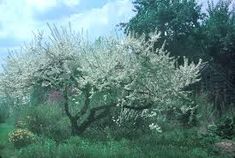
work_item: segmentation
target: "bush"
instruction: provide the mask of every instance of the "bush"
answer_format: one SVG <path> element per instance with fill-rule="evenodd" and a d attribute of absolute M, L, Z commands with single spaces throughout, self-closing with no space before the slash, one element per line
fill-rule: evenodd
<path fill-rule="evenodd" d="M 216 133 L 221 137 L 227 139 L 232 139 L 235 135 L 235 116 L 233 117 L 229 116 L 231 117 L 228 116 L 226 117 L 221 119 L 217 124 Z"/>
<path fill-rule="evenodd" d="M 29 107 L 17 123 L 16 125 L 22 127 L 27 128 L 34 133 L 45 136 L 54 140 L 59 141 L 69 138 L 71 134 L 70 127 L 70 123 L 67 117 L 63 115 L 62 111 L 61 110 L 58 106 L 54 105 L 41 105 L 37 106 Z"/>
<path fill-rule="evenodd" d="M 35 138 L 34 134 L 28 130 L 24 129 L 17 129 L 15 130 L 10 133 L 9 134 L 9 141 L 14 144 L 14 145 L 16 148 L 20 148 L 28 145 L 34 142 Z"/>
<path fill-rule="evenodd" d="M 212 140 L 227 139 L 233 139 L 235 136 L 235 116 L 226 116 L 220 119 L 215 123 L 208 126 L 208 133 L 204 136 L 206 136 Z M 215 142 L 214 140 L 213 142 Z"/>

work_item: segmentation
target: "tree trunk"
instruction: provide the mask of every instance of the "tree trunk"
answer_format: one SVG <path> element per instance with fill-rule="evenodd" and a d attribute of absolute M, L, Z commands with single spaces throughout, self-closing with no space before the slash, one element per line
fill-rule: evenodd
<path fill-rule="evenodd" d="M 115 107 L 115 105 L 117 104 L 113 103 L 109 105 L 106 105 L 94 107 L 90 109 L 89 108 L 90 100 L 90 96 L 89 92 L 90 88 L 89 86 L 84 89 L 85 98 L 85 102 L 83 107 L 80 112 L 73 116 L 70 112 L 69 110 L 69 106 L 68 89 L 66 86 L 63 92 L 64 100 L 64 107 L 65 113 L 68 117 L 70 121 L 71 125 L 71 129 L 72 135 L 80 135 L 85 132 L 86 129 L 93 123 L 98 120 L 103 118 L 107 116 L 109 112 L 111 107 Z M 87 117 L 81 122 L 79 122 L 85 115 Z"/>
<path fill-rule="evenodd" d="M 73 136 L 78 135 L 80 134 L 78 134 L 79 128 L 79 127 L 76 119 L 70 119 L 71 127 L 71 131 Z"/>

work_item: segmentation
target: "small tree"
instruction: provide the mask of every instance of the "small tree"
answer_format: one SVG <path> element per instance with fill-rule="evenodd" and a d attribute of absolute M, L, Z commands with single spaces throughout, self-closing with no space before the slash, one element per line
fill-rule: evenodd
<path fill-rule="evenodd" d="M 46 37 L 41 34 L 37 35 L 32 43 L 24 48 L 22 52 L 17 56 L 10 56 L 1 79 L 1 88 L 8 92 L 12 93 L 13 97 L 17 98 L 26 102 L 30 102 L 29 97 L 32 87 L 42 87 L 59 91 L 63 94 L 64 102 L 63 104 L 65 113 L 70 120 L 73 134 L 81 134 L 94 122 L 108 115 L 112 107 L 127 108 L 127 109 L 140 110 L 148 109 L 147 115 L 156 109 L 167 108 L 173 108 L 176 106 L 187 106 L 191 101 L 187 92 L 182 89 L 187 86 L 198 81 L 199 64 L 189 63 L 187 59 L 184 60 L 184 64 L 178 68 L 176 66 L 176 59 L 170 57 L 168 53 L 163 50 L 163 48 L 155 49 L 154 45 L 160 35 L 156 33 L 149 35 L 149 40 L 145 42 L 145 36 L 136 39 L 129 36 L 123 39 L 105 38 L 100 38 L 92 43 L 82 38 L 82 36 L 70 30 L 63 29 L 60 31 L 55 27 L 51 29 L 51 35 Z M 177 104 L 180 100 L 181 105 Z"/>

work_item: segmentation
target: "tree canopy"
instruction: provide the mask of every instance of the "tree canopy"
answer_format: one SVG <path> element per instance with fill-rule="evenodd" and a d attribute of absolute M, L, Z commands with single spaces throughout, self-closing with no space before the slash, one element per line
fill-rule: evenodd
<path fill-rule="evenodd" d="M 148 34 L 155 31 L 156 29 L 161 32 L 161 44 L 166 41 L 166 49 L 176 56 L 182 56 L 193 57 L 197 58 L 198 52 L 194 49 L 200 46 L 197 41 L 200 35 L 200 22 L 204 16 L 201 12 L 201 6 L 197 4 L 195 0 L 136 0 L 133 2 L 135 9 L 136 15 L 127 23 L 121 25 L 124 29 L 126 34 L 137 34 L 138 36 L 144 34 Z"/>
<path fill-rule="evenodd" d="M 195 0 L 136 0 L 133 2 L 136 14 L 128 23 L 122 23 L 121 25 L 126 34 L 134 34 L 138 36 L 143 34 L 147 34 L 156 30 L 161 31 L 161 44 L 165 42 L 167 50 L 171 52 L 172 55 L 177 56 L 186 56 L 192 60 L 196 60 L 200 58 L 207 60 L 214 59 L 217 64 L 229 65 L 229 64 L 234 58 L 234 41 L 235 27 L 234 18 L 235 12 L 232 8 L 232 1 L 228 0 L 222 0 L 215 4 L 211 1 L 208 1 L 208 8 L 205 13 L 201 9 L 202 6 Z"/>
<path fill-rule="evenodd" d="M 59 91 L 63 94 L 64 101 L 64 110 L 71 123 L 73 134 L 81 134 L 94 122 L 108 115 L 112 107 L 136 110 L 142 110 L 147 109 L 149 113 L 155 110 L 178 107 L 190 107 L 194 104 L 187 94 L 191 93 L 183 89 L 199 80 L 199 68 L 200 64 L 189 63 L 187 59 L 184 59 L 184 64 L 179 67 L 176 67 L 177 60 L 174 58 L 161 47 L 156 49 L 155 44 L 159 38 L 160 34 L 154 33 L 149 35 L 149 41 L 143 36 L 136 38 L 129 36 L 122 39 L 112 38 L 100 38 L 94 42 L 89 42 L 80 35 L 70 30 L 63 29 L 59 31 L 56 27 L 52 27 L 50 36 L 37 35 L 31 44 L 25 47 L 22 52 L 15 56 L 10 56 L 7 61 L 7 64 L 1 78 L 1 88 L 25 104 L 30 104 L 30 95 L 34 86 L 52 89 Z"/>
<path fill-rule="evenodd" d="M 205 22 L 203 26 L 204 33 L 206 38 L 205 38 L 204 42 L 205 48 L 207 52 L 210 56 L 216 60 L 221 64 L 225 65 L 231 62 L 232 57 L 234 57 L 235 47 L 235 40 L 234 42 L 235 36 L 235 11 L 234 9 L 230 10 L 231 2 L 232 1 L 221 1 L 216 4 L 212 2 L 208 4 L 208 14 L 205 20 Z"/>

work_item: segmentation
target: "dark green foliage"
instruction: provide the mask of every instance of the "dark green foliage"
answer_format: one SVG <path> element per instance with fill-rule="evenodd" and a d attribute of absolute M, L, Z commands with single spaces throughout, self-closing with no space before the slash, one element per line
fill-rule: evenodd
<path fill-rule="evenodd" d="M 216 131 L 215 131 L 220 137 L 228 139 L 233 139 L 231 138 L 235 137 L 235 116 L 233 117 L 227 117 L 229 116 L 226 117 L 222 119 L 218 122 L 216 127 Z"/>
<path fill-rule="evenodd" d="M 221 139 L 234 139 L 235 137 L 235 117 L 230 116 L 226 116 L 222 118 L 217 120 L 216 123 L 208 126 L 208 131 L 204 136 L 204 140 L 208 141 L 206 142 L 214 143 L 220 140 Z"/>
<path fill-rule="evenodd" d="M 210 125 L 209 124 L 207 133 L 205 133 L 201 135 L 203 139 L 204 144 L 208 144 L 206 145 L 210 144 L 213 144 L 220 140 L 221 139 L 216 133 L 217 127 L 214 125 Z"/>
<path fill-rule="evenodd" d="M 221 60 L 219 61 L 224 63 L 221 64 L 227 64 L 225 63 L 230 61 L 229 56 L 235 52 L 235 10 L 231 10 L 229 9 L 232 1 L 221 0 L 223 1 L 219 1 L 215 6 L 213 2 L 212 2 L 208 4 L 209 8 L 208 9 L 208 15 L 206 19 L 205 18 L 205 23 L 203 27 L 206 39 L 205 38 L 204 44 L 206 48 L 208 54 L 217 60 Z"/>
<path fill-rule="evenodd" d="M 195 59 L 202 58 L 206 60 L 215 59 L 216 63 L 222 64 L 228 66 L 234 60 L 235 44 L 235 10 L 231 8 L 232 1 L 226 0 L 222 0 L 215 4 L 211 1 L 208 2 L 208 9 L 206 13 L 202 13 L 200 4 L 194 0 L 144 0 L 135 0 L 133 3 L 135 7 L 136 16 L 135 16 L 127 23 L 121 25 L 127 35 L 133 33 L 138 35 L 147 34 L 156 30 L 156 29 L 162 33 L 161 35 L 160 44 L 166 41 L 166 48 L 173 56 L 186 56 L 191 59 Z"/>
<path fill-rule="evenodd" d="M 160 46 L 164 42 L 166 42 L 166 49 L 171 52 L 172 55 L 179 56 L 186 56 L 192 59 L 193 58 L 197 59 L 201 52 L 200 47 L 201 43 L 198 41 L 201 37 L 200 25 L 199 21 L 205 16 L 201 13 L 201 6 L 197 4 L 195 0 L 159 0 L 136 0 L 132 3 L 134 3 L 136 15 L 129 22 L 125 24 L 121 24 L 122 28 L 123 26 L 127 35 L 133 33 L 138 35 L 147 34 L 155 31 L 155 29 L 161 32 Z"/>

